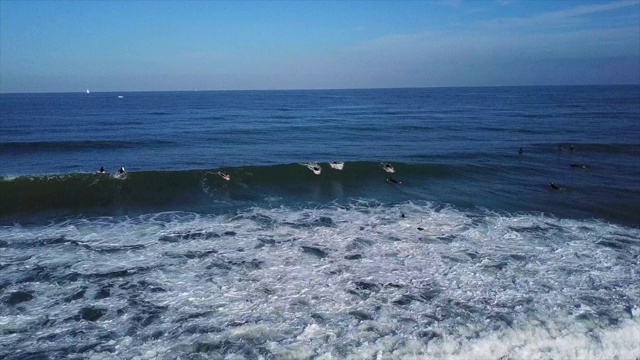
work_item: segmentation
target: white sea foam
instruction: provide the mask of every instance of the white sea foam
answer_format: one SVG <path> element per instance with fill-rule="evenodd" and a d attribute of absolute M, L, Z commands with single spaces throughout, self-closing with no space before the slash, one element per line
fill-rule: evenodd
<path fill-rule="evenodd" d="M 520 358 L 533 359 L 632 358 L 640 353 L 639 332 L 640 276 L 637 269 L 640 256 L 640 230 L 592 220 L 584 221 L 551 218 L 540 214 L 499 214 L 486 211 L 465 211 L 429 204 L 406 203 L 391 207 L 355 200 L 353 205 L 311 209 L 255 208 L 217 216 L 178 212 L 159 213 L 133 218 L 105 218 L 69 220 L 44 226 L 16 226 L 0 228 L 2 276 L 6 283 L 0 311 L 0 323 L 11 324 L 11 331 L 0 332 L 0 344 L 17 356 L 39 349 L 68 348 L 97 341 L 85 355 L 94 357 L 175 358 L 185 353 L 200 352 L 210 357 L 341 358 Z M 34 298 L 9 305 L 9 295 L 20 292 L 31 294 Z M 91 309 L 103 311 L 97 319 L 92 319 Z"/>

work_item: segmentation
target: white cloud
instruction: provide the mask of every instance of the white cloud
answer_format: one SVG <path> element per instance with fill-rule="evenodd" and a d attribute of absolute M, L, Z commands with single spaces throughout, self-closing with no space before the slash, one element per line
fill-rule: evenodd
<path fill-rule="evenodd" d="M 640 6 L 640 1 L 636 0 L 626 0 L 605 4 L 578 6 L 573 8 L 551 12 L 540 13 L 529 17 L 518 17 L 504 18 L 479 22 L 475 25 L 481 28 L 510 28 L 518 30 L 531 26 L 541 28 L 554 25 L 572 25 L 584 22 L 587 16 L 621 9 L 634 6 Z"/>
<path fill-rule="evenodd" d="M 565 29 L 550 30 L 549 26 L 555 24 L 579 23 L 586 16 L 631 6 L 639 2 L 620 1 L 603 5 L 579 6 L 566 10 L 535 15 L 527 18 L 508 18 L 492 22 L 478 22 L 466 27 L 453 27 L 446 30 L 437 30 L 389 35 L 369 40 L 326 58 L 322 62 L 310 61 L 316 64 L 315 71 L 325 74 L 348 74 L 351 81 L 362 86 L 426 86 L 520 84 L 569 83 L 579 80 L 585 83 L 628 81 L 622 74 L 617 81 L 607 67 L 625 63 L 626 68 L 619 71 L 629 71 L 630 59 L 640 59 L 639 26 L 622 27 L 605 29 L 582 26 L 569 26 Z M 631 69 L 630 78 L 638 77 L 638 70 Z M 580 65 L 571 68 L 571 62 Z"/>
<path fill-rule="evenodd" d="M 632 6 L 640 6 L 640 1 L 636 0 L 625 0 L 607 4 L 591 5 L 581 6 L 570 9 L 553 12 L 544 13 L 535 17 L 538 19 L 564 19 L 581 16 L 588 15 L 615 10 Z"/>

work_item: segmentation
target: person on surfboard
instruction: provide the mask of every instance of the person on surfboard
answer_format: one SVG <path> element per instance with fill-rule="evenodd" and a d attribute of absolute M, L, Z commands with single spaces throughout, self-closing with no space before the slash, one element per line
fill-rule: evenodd
<path fill-rule="evenodd" d="M 385 180 L 388 182 L 394 184 L 402 184 L 402 182 L 395 179 L 391 177 L 390 177 Z"/>

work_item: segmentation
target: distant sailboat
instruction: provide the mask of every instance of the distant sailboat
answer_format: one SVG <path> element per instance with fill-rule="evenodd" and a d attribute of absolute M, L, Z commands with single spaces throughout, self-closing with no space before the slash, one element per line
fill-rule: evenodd
<path fill-rule="evenodd" d="M 88 89 L 86 89 L 86 93 L 89 94 L 90 94 L 90 90 Z"/>

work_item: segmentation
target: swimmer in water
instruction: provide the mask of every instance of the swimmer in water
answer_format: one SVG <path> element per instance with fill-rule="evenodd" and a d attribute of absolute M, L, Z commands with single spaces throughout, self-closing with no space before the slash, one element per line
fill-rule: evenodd
<path fill-rule="evenodd" d="M 571 162 L 570 167 L 574 168 L 578 168 L 585 169 L 588 167 L 585 165 L 576 163 L 572 163 Z"/>
<path fill-rule="evenodd" d="M 552 182 L 549 183 L 549 188 L 553 190 L 559 190 L 559 187 L 555 184 Z"/>

